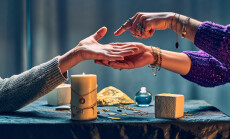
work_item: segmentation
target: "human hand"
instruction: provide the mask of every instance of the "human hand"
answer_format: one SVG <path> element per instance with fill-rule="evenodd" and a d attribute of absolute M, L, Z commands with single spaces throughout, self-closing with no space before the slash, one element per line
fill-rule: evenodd
<path fill-rule="evenodd" d="M 143 66 L 154 63 L 154 58 L 152 52 L 152 50 L 150 46 L 147 46 L 141 43 L 132 42 L 128 42 L 126 43 L 116 43 L 110 44 L 116 46 L 134 45 L 140 49 L 133 55 L 127 56 L 123 59 L 125 60 L 110 61 L 106 60 L 95 60 L 95 63 L 102 65 L 111 67 L 115 69 L 131 69 L 143 67 Z"/>
<path fill-rule="evenodd" d="M 152 36 L 154 34 L 155 30 L 164 30 L 170 27 L 171 25 L 171 19 L 174 17 L 175 13 L 169 12 L 151 13 L 139 12 L 141 13 L 137 13 L 131 18 L 122 25 L 114 34 L 115 36 L 119 36 L 120 35 L 127 30 L 130 29 L 130 32 L 136 37 L 140 39 L 141 38 L 148 38 Z"/>
<path fill-rule="evenodd" d="M 79 42 L 79 44 L 74 48 L 59 58 L 59 66 L 63 74 L 65 72 L 72 67 L 83 61 L 88 60 L 106 60 L 113 61 L 120 60 L 124 60 L 124 57 L 127 56 L 131 55 L 135 53 L 140 49 L 134 45 L 130 44 L 119 46 L 112 45 L 108 44 L 104 45 L 97 42 L 102 38 L 103 38 L 107 31 L 107 28 L 103 27 L 100 29 L 94 34 Z"/>
<path fill-rule="evenodd" d="M 138 49 L 139 48 L 135 46 L 130 44 L 124 45 L 118 47 L 118 46 L 108 44 L 104 45 L 97 42 L 102 38 L 103 38 L 107 31 L 108 30 L 104 27 L 103 27 L 100 29 L 94 34 L 81 41 L 80 42 L 76 48 L 78 50 L 81 57 L 80 58 L 82 61 L 85 60 L 123 60 L 125 55 L 126 56 L 131 55 L 135 53 Z"/>

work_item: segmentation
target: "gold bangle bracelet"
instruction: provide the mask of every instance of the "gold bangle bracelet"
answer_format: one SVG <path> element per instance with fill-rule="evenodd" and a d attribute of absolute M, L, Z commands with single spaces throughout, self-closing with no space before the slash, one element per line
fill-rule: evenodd
<path fill-rule="evenodd" d="M 159 70 L 157 71 L 160 71 L 162 63 L 162 52 L 160 48 L 159 51 L 160 60 L 158 68 L 159 66 Z"/>
<path fill-rule="evenodd" d="M 159 66 L 161 66 L 161 60 L 162 62 L 161 58 L 162 60 L 160 53 L 161 53 L 160 48 L 155 47 L 151 47 L 152 51 L 152 54 L 154 58 L 154 60 L 153 64 L 151 64 L 147 67 L 150 67 L 152 70 L 155 77 L 157 73 L 158 70 L 159 72 L 160 68 Z M 157 51 L 154 50 L 155 48 L 156 50 Z"/>
<path fill-rule="evenodd" d="M 151 46 L 153 58 L 154 58 L 154 62 L 151 64 L 149 65 L 156 66 L 158 62 L 158 55 L 156 51 L 154 51 L 154 48 L 156 48 Z"/>

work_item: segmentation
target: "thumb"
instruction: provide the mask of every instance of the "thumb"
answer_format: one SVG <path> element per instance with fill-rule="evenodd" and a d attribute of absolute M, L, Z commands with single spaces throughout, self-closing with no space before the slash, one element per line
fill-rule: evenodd
<path fill-rule="evenodd" d="M 102 38 L 104 37 L 107 32 L 107 28 L 105 27 L 100 28 L 94 35 L 93 33 L 92 37 L 97 41 L 98 41 Z"/>

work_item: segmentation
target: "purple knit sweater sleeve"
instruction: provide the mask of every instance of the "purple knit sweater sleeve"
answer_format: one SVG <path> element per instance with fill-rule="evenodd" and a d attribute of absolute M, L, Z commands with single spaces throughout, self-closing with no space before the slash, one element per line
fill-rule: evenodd
<path fill-rule="evenodd" d="M 216 58 L 216 59 L 229 67 L 230 67 L 230 25 L 224 26 L 220 25 L 207 21 L 201 24 L 196 33 L 194 43 L 197 47 Z"/>
<path fill-rule="evenodd" d="M 194 43 L 197 47 L 201 49 L 201 51 L 188 51 L 182 52 L 189 56 L 191 60 L 191 68 L 188 74 L 184 76 L 181 76 L 200 85 L 208 87 L 212 87 L 224 84 L 230 82 L 230 25 L 226 26 L 219 25 L 208 21 L 206 21 L 201 24 L 197 30 L 195 38 Z"/>
<path fill-rule="evenodd" d="M 208 87 L 212 87 L 224 84 L 230 82 L 230 71 L 225 65 L 220 62 L 215 58 L 207 53 L 201 50 L 199 51 L 184 51 L 183 53 L 187 54 L 190 57 L 191 61 L 191 67 L 189 73 L 186 75 L 181 77 L 183 77 L 202 86 Z"/>

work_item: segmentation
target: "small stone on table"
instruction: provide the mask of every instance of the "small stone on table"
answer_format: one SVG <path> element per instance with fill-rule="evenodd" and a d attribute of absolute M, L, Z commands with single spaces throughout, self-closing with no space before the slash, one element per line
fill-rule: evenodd
<path fill-rule="evenodd" d="M 58 111 L 61 111 L 70 110 L 70 106 L 58 106 L 60 107 L 56 107 L 57 112 Z"/>

